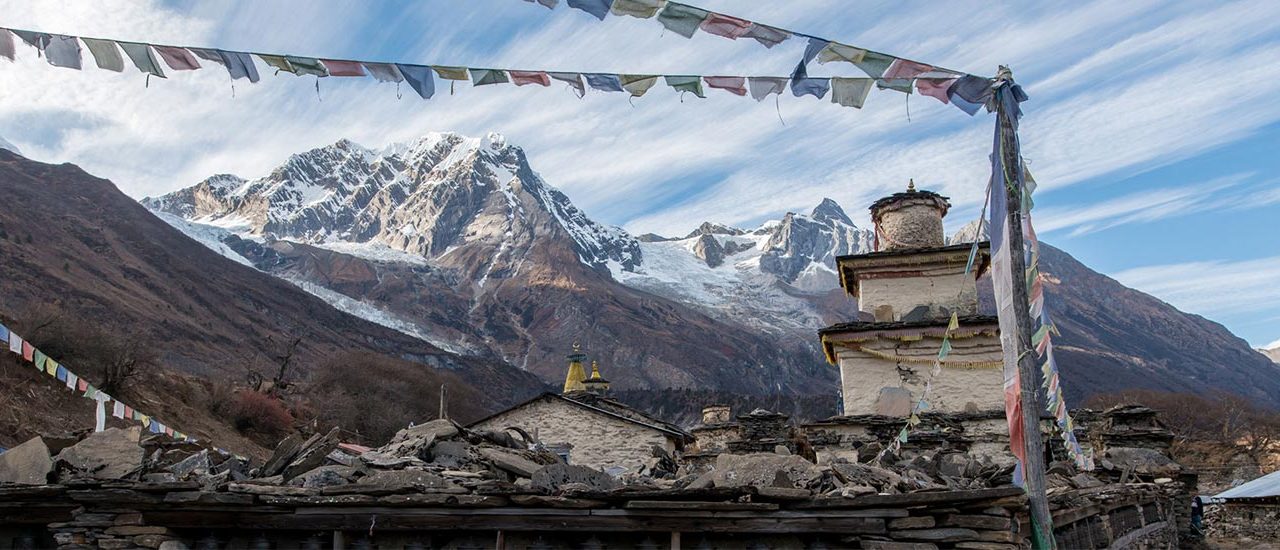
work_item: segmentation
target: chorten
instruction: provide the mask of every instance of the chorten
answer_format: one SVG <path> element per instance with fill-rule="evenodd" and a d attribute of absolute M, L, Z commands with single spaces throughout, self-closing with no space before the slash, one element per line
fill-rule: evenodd
<path fill-rule="evenodd" d="M 922 393 L 954 312 L 960 325 L 950 333 L 950 352 L 942 362 L 944 371 L 933 380 L 928 410 L 934 412 L 986 412 L 1003 410 L 1001 351 L 996 317 L 979 315 L 975 281 L 989 265 L 989 243 L 981 243 L 969 266 L 972 243 L 945 244 L 943 220 L 950 207 L 948 198 L 928 190 L 917 190 L 912 180 L 906 190 L 875 201 L 869 209 L 875 226 L 876 251 L 836 258 L 842 288 L 859 302 L 859 318 L 822 329 L 820 335 L 829 362 L 840 367 L 844 415 L 907 416 Z"/>
<path fill-rule="evenodd" d="M 597 361 L 593 360 L 591 364 L 591 375 L 581 382 L 587 392 L 599 395 L 604 395 L 609 390 L 609 382 L 605 379 L 601 375 Z"/>
<path fill-rule="evenodd" d="M 562 393 L 567 393 L 583 391 L 587 389 L 583 382 L 586 378 L 586 374 L 583 367 L 582 362 L 585 358 L 585 354 L 581 353 L 580 345 L 576 341 L 573 345 L 573 352 L 566 357 L 569 361 L 569 365 Z"/>

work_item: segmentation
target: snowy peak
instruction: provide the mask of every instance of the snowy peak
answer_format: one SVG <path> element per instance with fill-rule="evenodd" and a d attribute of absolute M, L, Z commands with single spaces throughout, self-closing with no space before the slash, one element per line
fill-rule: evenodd
<path fill-rule="evenodd" d="M 1280 364 L 1280 338 L 1258 350 L 1274 362 Z"/>
<path fill-rule="evenodd" d="M 703 235 L 729 235 L 734 236 L 746 234 L 744 230 L 722 224 L 710 222 L 703 222 L 700 226 L 684 237 L 686 239 Z"/>
<path fill-rule="evenodd" d="M 850 226 L 855 225 L 836 201 L 829 198 L 824 198 L 820 204 L 813 209 L 810 216 L 815 220 L 828 224 L 839 223 Z"/>
<path fill-rule="evenodd" d="M 411 141 L 396 143 L 374 150 L 346 139 L 293 155 L 264 177 L 248 181 L 233 175 L 217 175 L 189 188 L 143 202 L 151 209 L 187 219 L 234 229 L 249 234 L 320 244 L 340 242 L 382 245 L 433 259 L 461 246 L 477 245 L 509 252 L 517 248 L 512 241 L 523 239 L 526 246 L 539 234 L 551 231 L 566 237 L 584 263 L 603 270 L 612 261 L 629 270 L 640 261 L 639 244 L 621 229 L 596 224 L 570 203 L 565 195 L 545 183 L 529 166 L 523 150 L 508 143 L 505 137 L 495 132 L 476 139 L 452 133 L 432 133 Z"/>

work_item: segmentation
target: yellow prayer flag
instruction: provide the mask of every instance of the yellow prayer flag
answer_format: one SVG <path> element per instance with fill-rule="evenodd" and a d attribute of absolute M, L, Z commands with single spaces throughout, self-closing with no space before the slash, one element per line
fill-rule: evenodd
<path fill-rule="evenodd" d="M 957 313 L 953 312 L 950 319 L 947 329 L 948 331 L 952 331 L 957 330 L 959 326 L 958 317 Z"/>

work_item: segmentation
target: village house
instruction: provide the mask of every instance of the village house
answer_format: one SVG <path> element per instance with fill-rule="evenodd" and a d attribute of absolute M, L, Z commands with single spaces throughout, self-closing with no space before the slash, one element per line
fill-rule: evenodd
<path fill-rule="evenodd" d="M 568 356 L 569 365 L 562 393 L 548 392 L 473 423 L 468 427 L 479 430 L 501 431 L 511 428 L 520 428 L 571 464 L 583 465 L 607 471 L 630 471 L 644 465 L 653 455 L 655 446 L 670 454 L 681 451 L 693 441 L 693 436 L 679 427 L 641 412 L 608 397 L 609 384 L 600 373 L 599 365 L 593 360 L 589 375 L 582 364 L 586 357 L 575 344 L 573 353 Z"/>

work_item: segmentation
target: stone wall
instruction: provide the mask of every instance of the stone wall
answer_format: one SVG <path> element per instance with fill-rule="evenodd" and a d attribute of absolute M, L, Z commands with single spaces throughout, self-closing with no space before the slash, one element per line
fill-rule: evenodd
<path fill-rule="evenodd" d="M 1280 501 L 1264 504 L 1252 504 L 1240 502 L 1229 502 L 1227 503 L 1210 505 L 1206 508 L 1204 522 L 1209 538 L 1244 539 L 1252 539 L 1258 541 L 1280 541 Z"/>
<path fill-rule="evenodd" d="M 922 198 L 918 201 L 881 214 L 878 226 L 882 235 L 881 250 L 942 247 L 945 243 L 944 230 L 941 213 L 934 199 Z"/>
<path fill-rule="evenodd" d="M 500 430 L 510 426 L 518 426 L 537 437 L 546 445 L 567 444 L 571 446 L 569 463 L 601 469 L 614 466 L 632 469 L 644 465 L 652 455 L 651 448 L 656 445 L 670 452 L 675 450 L 675 442 L 658 431 L 568 403 L 560 399 L 549 397 L 537 400 L 486 420 L 472 427 L 474 429 Z"/>
<path fill-rule="evenodd" d="M 920 396 L 932 365 L 927 363 L 895 363 L 861 351 L 841 348 L 838 357 L 841 373 L 845 415 L 878 414 L 893 416 L 907 416 L 912 405 Z M 1003 409 L 1003 378 L 1000 369 L 970 369 L 944 366 L 945 372 L 934 381 L 930 402 L 932 412 L 971 412 Z M 950 359 L 958 361 L 998 361 L 1002 359 L 999 339 L 993 335 L 953 339 Z M 880 340 L 865 342 L 863 346 L 881 354 L 890 354 L 915 360 L 927 360 L 936 356 L 941 341 L 932 337 L 916 341 Z"/>

